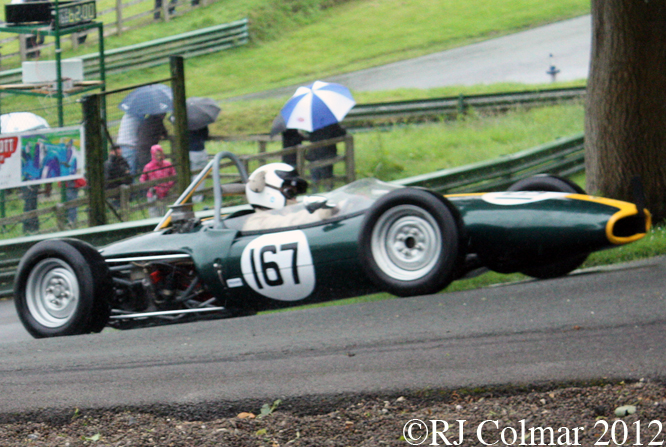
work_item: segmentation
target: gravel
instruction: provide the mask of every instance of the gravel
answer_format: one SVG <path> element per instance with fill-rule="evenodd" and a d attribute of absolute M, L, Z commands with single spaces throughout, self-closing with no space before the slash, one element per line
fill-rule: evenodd
<path fill-rule="evenodd" d="M 660 429 L 666 421 L 666 383 L 658 380 L 642 380 L 632 383 L 564 384 L 467 390 L 427 390 L 386 395 L 308 397 L 296 400 L 264 402 L 221 402 L 184 406 L 155 406 L 143 408 L 94 410 L 74 409 L 68 412 L 44 410 L 28 414 L 0 415 L 0 443 L 1 447 L 24 446 L 158 446 L 269 446 L 400 446 L 419 445 L 447 445 L 444 438 L 453 445 L 474 446 L 493 445 L 623 445 L 666 445 L 666 429 Z M 433 435 L 433 422 L 437 432 L 444 432 L 444 423 L 450 424 L 447 432 Z M 405 427 L 409 420 L 413 439 Z M 463 434 L 462 444 L 459 437 L 460 426 Z"/>

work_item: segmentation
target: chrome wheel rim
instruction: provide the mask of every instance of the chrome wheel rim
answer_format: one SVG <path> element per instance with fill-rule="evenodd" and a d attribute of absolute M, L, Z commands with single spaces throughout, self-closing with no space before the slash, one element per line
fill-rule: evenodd
<path fill-rule="evenodd" d="M 431 215 L 421 208 L 413 205 L 399 205 L 388 210 L 379 218 L 374 228 L 371 240 L 371 248 L 374 260 L 381 271 L 396 280 L 407 281 L 417 280 L 427 275 L 436 265 L 443 249 L 441 232 L 438 223 Z"/>
<path fill-rule="evenodd" d="M 69 264 L 59 258 L 47 258 L 37 263 L 28 276 L 26 288 L 26 302 L 31 315 L 38 323 L 46 327 L 55 328 L 65 325 L 73 318 L 79 302 L 79 284 L 75 273 Z"/>

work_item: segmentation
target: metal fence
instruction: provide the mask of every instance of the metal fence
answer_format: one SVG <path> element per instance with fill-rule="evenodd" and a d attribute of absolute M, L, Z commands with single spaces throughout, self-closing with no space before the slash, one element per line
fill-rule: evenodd
<path fill-rule="evenodd" d="M 249 43 L 249 33 L 248 20 L 244 19 L 235 22 L 209 27 L 186 33 L 154 40 L 135 45 L 104 51 L 105 67 L 106 74 L 122 73 L 135 69 L 147 68 L 168 63 L 170 55 L 176 54 L 188 58 L 221 51 Z M 99 77 L 99 53 L 92 53 L 80 57 L 83 61 L 85 79 L 95 79 Z M 22 68 L 0 71 L 0 85 L 20 83 L 22 79 Z"/>
<path fill-rule="evenodd" d="M 573 87 L 567 88 L 496 93 L 492 94 L 466 95 L 426 99 L 391 102 L 358 104 L 348 113 L 344 120 L 344 124 L 348 127 L 356 127 L 363 126 L 369 123 L 394 122 L 398 120 L 412 121 L 432 116 L 456 116 L 462 114 L 471 109 L 482 111 L 502 111 L 516 106 L 545 105 L 583 99 L 586 93 L 586 87 Z"/>
<path fill-rule="evenodd" d="M 415 186 L 424 187 L 442 193 L 492 191 L 503 190 L 519 180 L 541 173 L 555 174 L 566 177 L 575 174 L 584 170 L 584 135 L 580 134 L 568 138 L 564 138 L 557 141 L 496 159 L 473 164 L 461 167 L 448 169 L 404 179 L 394 182 L 406 186 Z"/>

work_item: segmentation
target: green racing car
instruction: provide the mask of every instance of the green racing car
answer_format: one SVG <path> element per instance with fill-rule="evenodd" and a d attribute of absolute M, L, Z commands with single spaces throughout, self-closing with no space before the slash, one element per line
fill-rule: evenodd
<path fill-rule="evenodd" d="M 254 314 L 262 310 L 383 292 L 405 297 L 437 293 L 455 280 L 485 269 L 503 273 L 520 272 L 535 278 L 551 278 L 565 275 L 580 266 L 590 253 L 636 241 L 644 236 L 651 226 L 650 212 L 635 204 L 587 195 L 581 188 L 565 179 L 544 175 L 521 180 L 504 192 L 443 195 L 422 188 L 404 187 L 366 177 L 327 193 L 306 197 L 292 205 L 265 211 L 258 223 L 256 210 L 248 206 L 229 214 L 223 214 L 222 200 L 226 192 L 243 192 L 249 179 L 240 161 L 231 153 L 218 154 L 178 199 L 153 232 L 98 248 L 76 239 L 50 239 L 35 244 L 22 257 L 15 280 L 15 305 L 21 321 L 29 333 L 37 338 L 101 332 L 107 326 L 121 329 Z M 199 185 L 212 174 L 216 204 L 212 218 L 197 217 L 187 204 Z M 221 184 L 220 175 L 221 158 L 230 158 L 240 172 L 240 184 Z"/>

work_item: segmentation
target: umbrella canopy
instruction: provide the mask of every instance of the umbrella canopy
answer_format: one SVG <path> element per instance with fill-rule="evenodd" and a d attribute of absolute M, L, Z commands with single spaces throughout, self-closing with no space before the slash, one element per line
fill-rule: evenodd
<path fill-rule="evenodd" d="M 172 111 L 173 107 L 173 96 L 171 88 L 162 84 L 153 84 L 140 87 L 129 93 L 121 102 L 118 107 L 125 112 L 136 116 L 143 117 L 146 115 L 157 115 L 166 113 Z"/>
<path fill-rule="evenodd" d="M 347 88 L 339 84 L 316 81 L 312 85 L 299 87 L 291 98 L 281 110 L 281 114 L 284 119 L 287 128 L 299 129 L 311 131 L 340 122 L 356 103 Z"/>
<path fill-rule="evenodd" d="M 220 113 L 221 109 L 213 99 L 200 97 L 191 97 L 186 100 L 188 123 L 188 130 L 194 130 L 201 129 L 215 121 Z"/>
<path fill-rule="evenodd" d="M 283 133 L 286 129 L 286 124 L 284 119 L 281 114 L 278 114 L 273 120 L 270 132 L 270 136 L 271 138 L 278 134 Z"/>
<path fill-rule="evenodd" d="M 0 115 L 0 133 L 7 133 L 22 132 L 31 130 L 46 129 L 50 127 L 47 121 L 42 117 L 30 112 L 13 112 L 11 113 Z"/>

